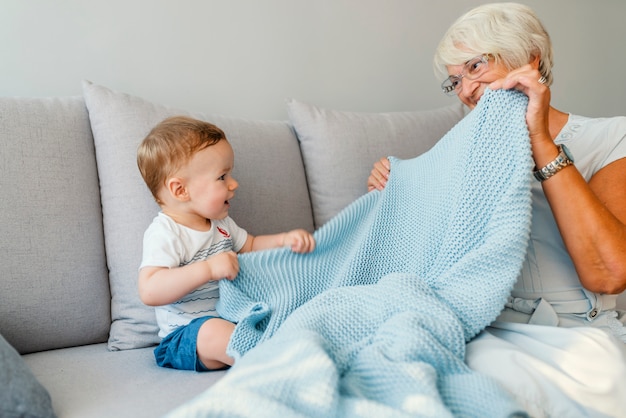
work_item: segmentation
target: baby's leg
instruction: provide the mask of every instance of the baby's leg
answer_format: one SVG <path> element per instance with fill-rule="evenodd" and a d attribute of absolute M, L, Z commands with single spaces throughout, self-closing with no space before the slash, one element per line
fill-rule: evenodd
<path fill-rule="evenodd" d="M 233 323 L 220 318 L 212 318 L 203 323 L 199 330 L 197 338 L 196 348 L 199 359 L 207 369 L 212 370 L 221 369 L 234 363 L 234 360 L 226 354 L 226 349 L 235 326 Z"/>

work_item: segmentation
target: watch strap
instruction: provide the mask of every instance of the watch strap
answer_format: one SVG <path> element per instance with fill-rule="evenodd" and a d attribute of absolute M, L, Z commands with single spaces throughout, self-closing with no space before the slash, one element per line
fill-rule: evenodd
<path fill-rule="evenodd" d="M 534 177 L 539 181 L 542 182 L 550 178 L 569 165 L 573 164 L 573 162 L 568 156 L 564 150 L 562 145 L 558 145 L 559 153 L 555 159 L 539 170 L 533 172 Z"/>

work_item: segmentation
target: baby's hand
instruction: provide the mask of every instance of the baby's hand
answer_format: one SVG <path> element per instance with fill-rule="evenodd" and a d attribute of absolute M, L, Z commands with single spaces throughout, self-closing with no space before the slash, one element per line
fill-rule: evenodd
<path fill-rule="evenodd" d="M 229 280 L 233 280 L 237 276 L 239 269 L 237 254 L 232 251 L 219 253 L 210 257 L 205 261 L 209 267 L 209 276 L 213 280 L 219 280 L 224 278 Z"/>
<path fill-rule="evenodd" d="M 284 233 L 284 246 L 289 246 L 293 252 L 302 253 L 310 252 L 314 250 L 315 246 L 315 240 L 312 234 L 305 230 L 301 229 L 297 229 Z"/>

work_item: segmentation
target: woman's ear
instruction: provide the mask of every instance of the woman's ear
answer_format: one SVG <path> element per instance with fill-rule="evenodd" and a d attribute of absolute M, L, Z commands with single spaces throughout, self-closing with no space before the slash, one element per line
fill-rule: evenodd
<path fill-rule="evenodd" d="M 531 59 L 529 63 L 532 67 L 534 69 L 539 69 L 540 61 L 541 60 L 540 55 L 536 55 L 538 56 L 531 56 Z"/>
<path fill-rule="evenodd" d="M 167 180 L 166 184 L 166 188 L 169 194 L 175 199 L 181 201 L 186 201 L 190 198 L 187 190 L 183 182 L 180 178 L 174 177 Z"/>

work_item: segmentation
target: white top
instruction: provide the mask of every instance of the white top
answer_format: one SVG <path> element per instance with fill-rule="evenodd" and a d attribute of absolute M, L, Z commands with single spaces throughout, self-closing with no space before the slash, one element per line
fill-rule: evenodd
<path fill-rule="evenodd" d="M 563 242 L 540 182 L 533 180 L 532 191 L 532 218 L 531 233 L 528 251 L 521 274 L 512 292 L 512 296 L 500 320 L 516 322 L 528 322 L 530 316 L 518 314 L 532 314 L 535 310 L 540 311 L 530 323 L 550 325 L 575 325 L 567 321 L 579 319 L 586 325 L 591 321 L 596 322 L 602 315 L 602 311 L 614 310 L 617 295 L 598 295 L 583 289 L 572 262 Z M 587 181 L 599 170 L 614 161 L 626 157 L 626 117 L 600 118 L 592 118 L 570 115 L 568 121 L 554 141 L 558 144 L 566 144 L 575 162 L 575 166 Z M 548 303 L 559 318 L 552 313 L 545 317 L 547 306 L 538 307 L 542 299 Z M 626 330 L 623 330 L 622 338 L 626 338 Z"/>
<path fill-rule="evenodd" d="M 166 214 L 160 212 L 155 218 L 144 234 L 143 245 L 143 257 L 140 268 L 149 266 L 170 268 L 184 266 L 193 262 L 205 260 L 213 255 L 227 251 L 233 251 L 238 252 L 244 245 L 248 235 L 246 231 L 238 226 L 230 217 L 220 220 L 211 220 L 211 229 L 207 231 L 197 231 L 179 224 Z M 163 338 L 178 327 L 189 324 L 193 319 L 206 316 L 217 316 L 215 306 L 219 297 L 219 281 L 212 281 L 198 288 L 177 302 L 155 308 L 157 322 L 160 328 L 159 337 Z"/>

